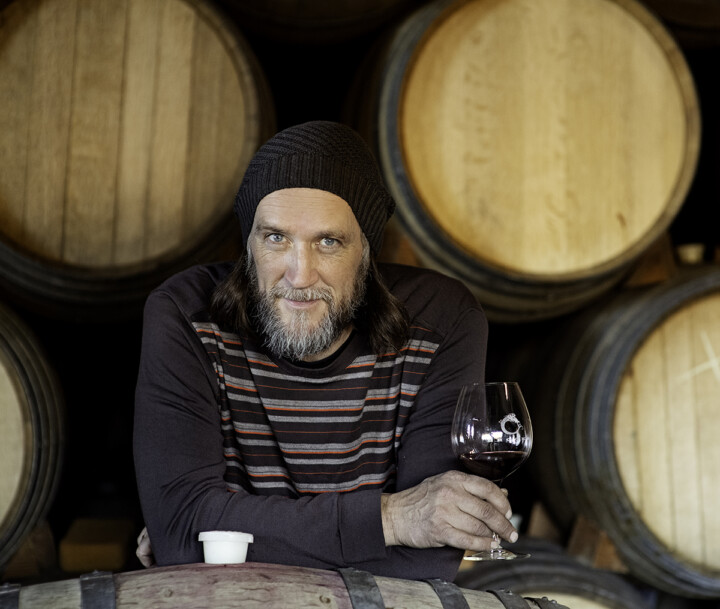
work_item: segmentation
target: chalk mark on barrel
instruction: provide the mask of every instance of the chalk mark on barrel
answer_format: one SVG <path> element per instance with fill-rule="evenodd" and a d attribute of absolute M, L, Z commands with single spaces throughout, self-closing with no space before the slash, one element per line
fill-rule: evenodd
<path fill-rule="evenodd" d="M 681 382 L 689 380 L 708 370 L 712 371 L 717 381 L 720 383 L 720 357 L 716 355 L 711 342 L 706 331 L 702 331 L 700 335 L 708 360 L 691 369 L 685 373 L 676 377 L 677 382 Z"/>

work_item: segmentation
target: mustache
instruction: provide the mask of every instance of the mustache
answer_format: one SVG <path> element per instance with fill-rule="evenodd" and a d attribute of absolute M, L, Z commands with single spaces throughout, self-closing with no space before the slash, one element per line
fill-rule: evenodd
<path fill-rule="evenodd" d="M 318 287 L 314 288 L 287 288 L 276 285 L 269 290 L 269 295 L 276 299 L 282 298 L 301 302 L 305 302 L 315 300 L 322 300 L 332 305 L 333 300 L 331 291 L 327 288 Z"/>

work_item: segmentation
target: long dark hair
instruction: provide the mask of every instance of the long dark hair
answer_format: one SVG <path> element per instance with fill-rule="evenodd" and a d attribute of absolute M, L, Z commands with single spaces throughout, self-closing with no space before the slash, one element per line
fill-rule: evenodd
<path fill-rule="evenodd" d="M 371 349 L 377 354 L 401 349 L 407 338 L 409 323 L 409 317 L 403 304 L 389 291 L 380 274 L 375 260 L 370 257 L 366 279 L 365 300 L 359 308 L 354 320 L 355 327 L 368 336 Z M 248 270 L 247 254 L 243 252 L 226 278 L 217 286 L 212 295 L 210 312 L 211 320 L 223 328 L 242 335 L 257 337 L 257 331 L 252 324 L 253 312 L 250 284 L 251 279 Z"/>

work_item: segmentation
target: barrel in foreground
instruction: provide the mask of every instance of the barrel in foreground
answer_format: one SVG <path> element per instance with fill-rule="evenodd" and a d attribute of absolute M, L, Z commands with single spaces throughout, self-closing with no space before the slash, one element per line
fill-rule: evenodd
<path fill-rule="evenodd" d="M 336 571 L 257 563 L 245 563 L 241 565 L 219 565 L 193 564 L 119 573 L 93 573 L 80 578 L 20 587 L 8 585 L 0 589 L 0 607 L 10 606 L 22 609 L 48 608 L 60 609 L 125 608 L 171 608 L 176 609 L 206 607 L 230 609 L 308 607 L 347 609 L 397 607 L 415 608 L 466 607 L 470 609 L 550 609 L 564 609 L 552 600 L 524 598 L 506 591 L 477 591 L 458 588 L 453 584 L 436 580 L 425 582 L 373 576 L 366 572 L 353 569 Z"/>

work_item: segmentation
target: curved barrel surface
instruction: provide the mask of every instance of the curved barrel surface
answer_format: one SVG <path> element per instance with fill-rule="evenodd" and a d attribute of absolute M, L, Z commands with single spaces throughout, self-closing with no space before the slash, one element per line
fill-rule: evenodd
<path fill-rule="evenodd" d="M 190 609 L 200 607 L 212 607 L 218 609 L 284 609 L 293 607 L 351 609 L 372 609 L 377 606 L 367 599 L 363 605 L 353 604 L 346 580 L 336 571 L 257 563 L 245 563 L 240 565 L 218 565 L 196 564 L 154 568 L 115 574 L 98 574 L 71 580 L 29 586 L 18 589 L 19 609 L 79 609 L 83 601 L 83 588 L 88 588 L 87 580 L 108 592 L 114 590 L 115 608 Z M 382 601 L 382 607 L 405 607 L 415 609 L 436 609 L 442 606 L 438 595 L 428 582 L 370 576 L 374 581 Z M 509 606 L 491 592 L 468 590 L 461 592 L 470 609 L 502 609 Z M 510 595 L 512 599 L 525 609 L 544 609 L 551 605 L 550 601 Z M 553 609 L 572 609 L 553 603 Z M 85 602 L 82 609 L 92 609 Z"/>

